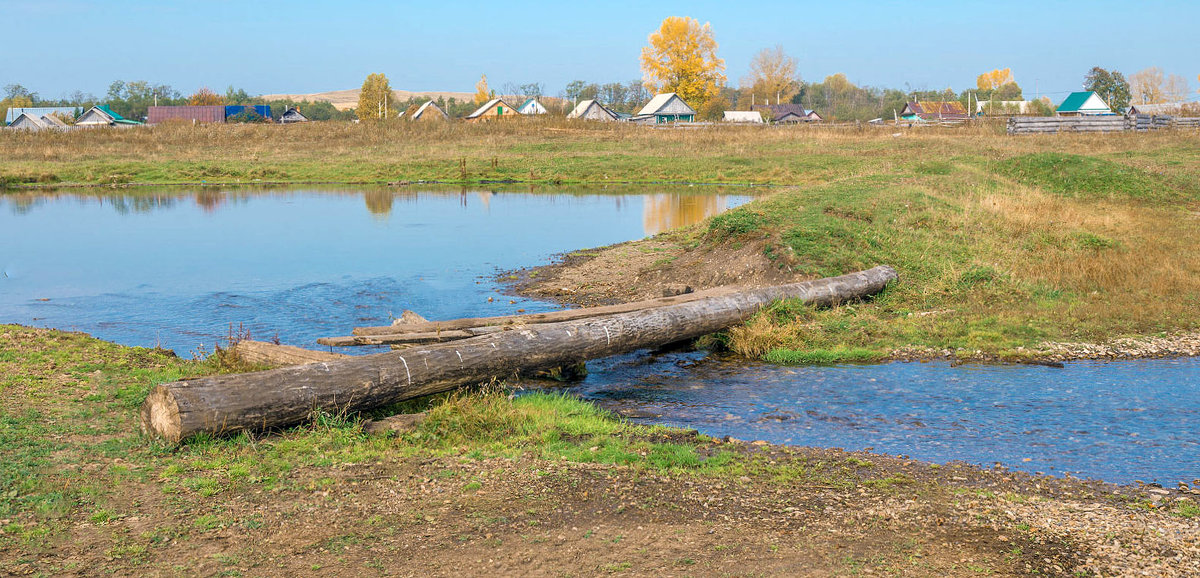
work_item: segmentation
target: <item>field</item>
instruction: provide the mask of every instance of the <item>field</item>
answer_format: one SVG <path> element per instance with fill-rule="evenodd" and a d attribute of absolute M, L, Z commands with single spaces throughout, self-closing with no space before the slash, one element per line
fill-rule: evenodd
<path fill-rule="evenodd" d="M 674 182 L 765 185 L 760 200 L 694 228 L 660 235 L 652 268 L 667 269 L 691 253 L 713 262 L 748 247 L 778 271 L 795 278 L 832 275 L 886 263 L 898 268 L 902 281 L 874 302 L 819 311 L 782 304 L 728 335 L 727 344 L 741 352 L 779 362 L 866 360 L 895 356 L 1024 357 L 1041 355 L 1047 342 L 1106 342 L 1125 337 L 1176 337 L 1200 329 L 1200 170 L 1200 131 L 1009 138 L 996 127 L 923 130 L 719 127 L 696 130 L 657 130 L 618 124 L 579 125 L 549 118 L 520 122 L 439 125 L 322 123 L 286 126 L 161 126 L 137 130 L 26 134 L 0 133 L 0 180 L 14 187 L 170 183 L 338 182 L 360 183 L 516 181 L 538 183 Z"/>

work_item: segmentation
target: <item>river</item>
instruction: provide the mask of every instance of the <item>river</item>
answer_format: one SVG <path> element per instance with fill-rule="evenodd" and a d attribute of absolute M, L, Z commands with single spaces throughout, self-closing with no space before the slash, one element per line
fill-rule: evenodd
<path fill-rule="evenodd" d="M 312 347 L 317 337 L 346 334 L 353 326 L 384 324 L 407 308 L 434 319 L 546 311 L 557 305 L 503 295 L 497 273 L 544 263 L 556 253 L 635 239 L 701 220 L 749 200 L 742 189 L 677 188 L 415 188 L 301 188 L 43 192 L 0 195 L 0 322 L 78 330 L 126 345 L 168 347 L 185 356 L 209 350 L 234 328 L 255 338 Z M 1195 359 L 1067 363 L 1065 368 L 925 363 L 784 367 L 696 352 L 655 355 L 643 352 L 589 363 L 589 377 L 567 390 L 642 421 L 694 427 L 710 435 L 901 454 L 935 462 L 956 461 L 1127 483 L 1138 480 L 1168 484 L 1200 478 L 1200 364 Z"/>

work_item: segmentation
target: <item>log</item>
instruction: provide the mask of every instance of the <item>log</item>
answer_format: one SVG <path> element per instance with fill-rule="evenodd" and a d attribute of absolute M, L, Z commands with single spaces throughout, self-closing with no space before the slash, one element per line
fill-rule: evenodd
<path fill-rule="evenodd" d="M 400 333 L 384 335 L 350 336 L 320 338 L 316 341 L 321 345 L 332 346 L 353 346 L 399 344 L 420 344 L 445 342 L 477 336 L 478 334 L 470 331 L 462 330 L 449 330 L 445 331 Z"/>
<path fill-rule="evenodd" d="M 744 322 L 762 307 L 782 299 L 795 298 L 817 306 L 827 306 L 875 294 L 899 277 L 893 268 L 883 265 L 863 272 L 781 286 L 741 291 L 673 305 L 578 320 L 556 322 L 492 333 L 454 342 L 251 373 L 205 377 L 157 385 L 141 407 L 141 421 L 144 432 L 176 443 L 200 433 L 223 435 L 291 426 L 308 420 L 314 410 L 355 413 L 404 400 L 449 390 L 462 386 L 695 338 Z"/>
<path fill-rule="evenodd" d="M 714 296 L 730 293 L 731 289 L 722 287 L 708 290 L 636 302 L 597 307 L 563 310 L 544 313 L 473 318 L 466 318 L 444 321 L 428 321 L 421 323 L 406 323 L 397 325 L 355 328 L 351 333 L 355 336 L 395 335 L 403 333 L 426 333 L 442 331 L 469 329 L 501 325 L 542 323 L 575 320 L 611 314 L 629 312 L 648 308 L 689 302 Z"/>
<path fill-rule="evenodd" d="M 240 358 L 248 363 L 275 366 L 299 365 L 323 361 L 329 361 L 349 357 L 346 355 L 305 349 L 297 347 L 250 340 L 244 340 L 236 343 L 233 348 L 233 352 Z"/>

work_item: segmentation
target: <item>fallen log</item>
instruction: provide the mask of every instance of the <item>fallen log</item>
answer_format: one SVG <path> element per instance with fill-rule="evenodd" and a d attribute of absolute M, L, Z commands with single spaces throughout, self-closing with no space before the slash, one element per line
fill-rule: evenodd
<path fill-rule="evenodd" d="M 461 330 L 503 325 L 544 323 L 575 320 L 695 301 L 732 292 L 730 288 L 722 287 L 699 292 L 688 293 L 642 301 L 597 307 L 564 310 L 542 313 L 474 318 L 466 318 L 442 321 L 408 322 L 386 326 L 360 327 L 353 329 L 352 334 L 358 336 L 396 335 L 407 333 L 432 333 L 442 331 Z M 345 338 L 321 338 L 331 340 L 340 340 Z"/>
<path fill-rule="evenodd" d="M 298 365 L 324 361 L 330 361 L 349 357 L 346 355 L 305 349 L 297 347 L 250 340 L 243 340 L 236 343 L 233 347 L 234 354 L 244 361 L 253 364 L 275 366 Z"/>
<path fill-rule="evenodd" d="M 206 377 L 157 385 L 140 408 L 143 431 L 174 443 L 200 433 L 220 435 L 290 426 L 307 420 L 314 410 L 353 413 L 466 385 L 695 338 L 744 322 L 762 307 L 780 299 L 795 298 L 814 305 L 827 306 L 875 294 L 898 278 L 893 268 L 883 265 L 863 272 L 776 287 L 746 290 L 672 305 L 585 319 L 542 324 L 483 335 L 454 342 L 252 373 Z"/>

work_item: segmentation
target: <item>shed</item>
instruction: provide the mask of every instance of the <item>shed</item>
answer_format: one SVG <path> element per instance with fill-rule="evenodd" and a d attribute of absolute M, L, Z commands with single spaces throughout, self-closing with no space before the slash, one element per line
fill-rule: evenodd
<path fill-rule="evenodd" d="M 976 101 L 976 114 L 1000 115 L 1009 114 L 1028 114 L 1032 102 L 1027 100 L 1001 101 L 984 100 L 982 101 Z"/>
<path fill-rule="evenodd" d="M 504 101 L 500 98 L 495 98 L 487 102 L 464 119 L 471 122 L 485 121 L 500 118 L 507 118 L 521 115 Z"/>
<path fill-rule="evenodd" d="M 51 129 L 67 129 L 68 125 L 52 113 L 38 116 L 28 112 L 23 112 L 14 119 L 6 128 L 12 130 L 22 130 L 37 131 Z"/>
<path fill-rule="evenodd" d="M 518 112 L 524 115 L 538 115 L 547 114 L 548 110 L 535 98 L 531 98 L 526 101 L 518 108 Z"/>
<path fill-rule="evenodd" d="M 614 121 L 619 120 L 618 114 L 612 111 L 594 99 L 588 99 L 579 102 L 567 116 L 570 119 L 577 119 L 603 121 Z"/>
<path fill-rule="evenodd" d="M 684 101 L 675 93 L 664 93 L 657 95 L 650 101 L 634 116 L 630 120 L 634 122 L 649 124 L 659 124 L 675 122 L 691 122 L 695 120 L 696 111 Z"/>
<path fill-rule="evenodd" d="M 723 122 L 740 123 L 763 124 L 763 119 L 761 113 L 757 111 L 723 111 Z"/>
<path fill-rule="evenodd" d="M 448 114 L 438 106 L 435 102 L 431 100 L 424 103 L 412 114 L 409 120 L 414 121 L 445 121 L 449 119 Z"/>
<path fill-rule="evenodd" d="M 32 117 L 40 119 L 45 116 L 56 114 L 74 118 L 83 110 L 77 107 L 67 106 L 65 107 L 14 107 L 7 109 L 5 121 L 5 125 L 11 125 L 20 114 L 27 113 Z"/>
<path fill-rule="evenodd" d="M 200 106 L 183 105 L 179 106 L 152 106 L 148 108 L 147 124 L 156 124 L 168 121 L 181 121 L 195 123 L 224 123 L 226 116 L 226 107 L 222 105 L 204 105 Z"/>
<path fill-rule="evenodd" d="M 956 101 L 913 101 L 906 103 L 904 108 L 900 111 L 899 116 L 906 120 L 966 120 L 972 118 L 963 103 Z"/>
<path fill-rule="evenodd" d="M 302 114 L 296 107 L 289 107 L 280 117 L 279 122 L 285 124 L 303 122 L 309 122 L 309 119 Z"/>
<path fill-rule="evenodd" d="M 76 121 L 75 127 L 101 127 L 105 126 L 122 127 L 129 127 L 142 125 L 141 122 L 130 120 L 113 111 L 106 105 L 96 105 L 79 117 Z"/>
<path fill-rule="evenodd" d="M 1056 110 L 1056 116 L 1079 116 L 1110 115 L 1114 114 L 1108 105 L 1093 91 L 1072 92 Z"/>
<path fill-rule="evenodd" d="M 775 123 L 790 123 L 813 122 L 823 121 L 824 119 L 814 110 L 804 109 L 800 104 L 778 104 L 774 105 L 757 105 L 752 107 L 753 110 L 760 111 L 769 111 L 771 116 L 771 121 Z"/>

